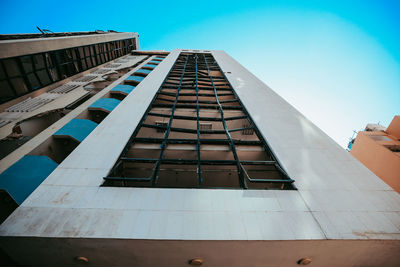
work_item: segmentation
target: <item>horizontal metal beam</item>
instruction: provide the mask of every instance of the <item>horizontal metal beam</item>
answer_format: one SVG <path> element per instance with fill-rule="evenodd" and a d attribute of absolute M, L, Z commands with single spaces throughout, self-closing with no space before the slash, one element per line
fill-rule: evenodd
<path fill-rule="evenodd" d="M 178 86 L 176 85 L 164 85 L 166 84 L 162 85 L 162 89 L 177 89 Z M 216 86 L 216 89 L 219 91 L 232 91 L 232 89 L 230 88 L 225 87 L 221 88 Z M 181 90 L 194 90 L 197 88 L 194 86 L 187 87 L 183 86 L 182 85 Z M 199 90 L 207 90 L 212 91 L 215 90 L 211 87 L 199 87 Z"/>
<path fill-rule="evenodd" d="M 196 165 L 197 163 L 197 159 L 195 160 L 181 159 L 166 159 L 164 158 L 160 160 L 160 162 L 166 164 L 175 164 L 180 165 L 178 164 L 187 165 Z M 200 160 L 201 164 L 204 165 L 235 165 L 237 164 L 236 160 Z M 154 163 L 158 161 L 160 159 L 152 158 L 137 158 L 125 157 L 121 157 L 120 160 L 126 162 L 131 162 L 150 163 Z M 277 161 L 238 161 L 243 165 L 275 165 Z"/>
<path fill-rule="evenodd" d="M 193 133 L 196 134 L 198 130 L 194 129 L 182 128 L 170 127 L 170 131 L 177 132 L 189 133 Z M 225 134 L 225 131 L 223 130 L 200 130 L 200 133 L 203 134 Z M 168 129 L 168 126 L 157 125 L 147 124 L 142 124 L 142 127 L 159 129 L 166 130 Z"/>
<path fill-rule="evenodd" d="M 176 104 L 175 107 L 178 108 L 189 108 L 196 109 L 197 107 L 196 105 L 186 104 Z M 154 103 L 153 102 L 152 107 L 159 107 L 168 108 L 172 108 L 173 105 L 169 104 L 159 103 Z M 219 109 L 220 106 L 218 105 L 199 105 L 199 108 L 206 109 Z M 224 109 L 231 110 L 242 110 L 242 107 L 240 106 L 223 106 Z"/>
<path fill-rule="evenodd" d="M 175 93 L 170 92 L 166 92 L 160 91 L 156 94 L 160 95 L 173 96 L 175 96 Z M 196 97 L 196 93 L 180 93 L 180 96 L 191 96 Z M 210 97 L 214 97 L 216 95 L 212 94 L 199 93 L 198 96 Z M 222 93 L 218 95 L 221 96 L 234 96 L 234 94 L 230 93 Z"/>
<path fill-rule="evenodd" d="M 197 139 L 167 139 L 167 143 L 170 144 L 195 144 L 197 143 Z M 228 145 L 230 140 L 226 139 L 202 139 L 201 137 L 200 142 L 203 144 L 223 144 Z M 163 139 L 161 138 L 140 138 L 136 137 L 138 138 L 134 138 L 134 142 L 143 143 L 162 143 Z M 233 139 L 233 142 L 237 145 L 260 145 L 264 144 L 260 141 L 252 140 L 237 140 Z"/>
<path fill-rule="evenodd" d="M 254 128 L 252 127 L 244 127 L 242 128 L 237 128 L 229 130 L 229 132 L 234 132 L 238 131 L 251 130 Z"/>
<path fill-rule="evenodd" d="M 174 115 L 173 117 L 174 119 L 189 120 L 197 120 L 197 117 L 192 116 Z M 199 120 L 202 121 L 221 121 L 221 119 L 220 118 L 208 117 L 199 117 Z M 147 114 L 151 116 L 164 117 L 170 117 L 170 115 L 168 114 L 164 114 L 158 113 L 150 112 Z"/>

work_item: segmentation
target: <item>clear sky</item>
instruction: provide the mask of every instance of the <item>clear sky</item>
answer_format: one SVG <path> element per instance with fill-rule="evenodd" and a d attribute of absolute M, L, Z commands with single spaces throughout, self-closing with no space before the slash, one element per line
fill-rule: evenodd
<path fill-rule="evenodd" d="M 102 30 L 131 31 L 139 32 L 141 49 L 158 49 L 171 50 L 175 48 L 206 49 L 221 49 L 226 51 L 278 93 L 336 141 L 344 148 L 353 130 L 362 130 L 369 121 L 387 126 L 395 114 L 400 115 L 400 0 L 360 1 L 355 0 L 313 1 L 302 0 L 284 1 L 220 1 L 216 0 L 190 1 L 74 1 L 18 1 L 0 0 L 0 33 L 25 33 L 38 32 L 36 26 L 56 32 Z"/>

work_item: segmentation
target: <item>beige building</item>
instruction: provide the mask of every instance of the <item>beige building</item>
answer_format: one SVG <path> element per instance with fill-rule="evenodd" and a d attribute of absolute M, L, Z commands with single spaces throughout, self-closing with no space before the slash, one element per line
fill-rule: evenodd
<path fill-rule="evenodd" d="M 95 266 L 293 266 L 309 264 L 313 266 L 398 266 L 400 262 L 400 195 L 336 143 L 271 89 L 223 51 L 178 49 L 169 52 L 139 50 L 137 33 L 94 33 L 77 34 L 9 40 L 0 41 L 0 46 L 11 51 L 1 61 L 27 56 L 32 59 L 32 53 L 52 54 L 56 42 L 60 49 L 79 51 L 80 46 L 94 46 L 88 50 L 96 53 L 96 45 L 129 39 L 112 51 L 126 51 L 90 67 L 80 69 L 81 58 L 71 65 L 76 72 L 70 72 L 49 84 L 33 89 L 21 78 L 27 89 L 8 94 L 1 107 L 1 135 L 0 186 L 2 194 L 2 223 L 0 227 L 0 244 L 3 259 L 11 263 L 30 266 L 72 266 L 84 264 Z M 1 79 L 11 88 L 13 75 Z M 110 51 L 109 45 L 99 45 L 99 51 Z M 48 78 L 58 71 L 45 68 Z M 65 60 L 75 57 L 70 51 L 65 53 Z M 17 45 L 24 54 L 12 54 Z"/>
<path fill-rule="evenodd" d="M 350 153 L 366 166 L 370 170 L 389 185 L 395 190 L 400 193 L 400 116 L 395 116 L 389 126 L 385 128 L 379 125 L 367 125 L 365 131 L 359 132 L 350 151 Z"/>

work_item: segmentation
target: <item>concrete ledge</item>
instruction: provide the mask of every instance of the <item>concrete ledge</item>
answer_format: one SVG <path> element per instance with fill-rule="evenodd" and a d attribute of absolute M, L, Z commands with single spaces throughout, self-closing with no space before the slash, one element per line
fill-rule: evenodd
<path fill-rule="evenodd" d="M 165 266 L 184 267 L 189 266 L 188 261 L 194 258 L 201 258 L 204 262 L 203 266 L 228 266 L 232 267 L 253 266 L 298 266 L 297 262 L 304 257 L 312 260 L 311 266 L 400 266 L 400 254 L 398 253 L 400 241 L 380 240 L 351 240 L 273 241 L 176 241 L 113 239 L 75 238 L 7 238 L 2 237 L 0 241 L 0 245 L 18 264 L 26 266 L 77 266 L 76 257 L 81 256 L 88 258 L 90 266 Z"/>
<path fill-rule="evenodd" d="M 41 38 L 26 39 L 14 40 L 10 40 L 0 41 L 0 58 L 6 58 L 32 54 L 55 50 L 63 49 L 68 48 L 105 42 L 114 41 L 125 39 L 134 38 L 138 39 L 138 33 L 104 33 L 106 34 L 91 35 L 71 36 L 63 37 Z M 138 41 L 136 41 L 137 45 L 138 47 Z"/>

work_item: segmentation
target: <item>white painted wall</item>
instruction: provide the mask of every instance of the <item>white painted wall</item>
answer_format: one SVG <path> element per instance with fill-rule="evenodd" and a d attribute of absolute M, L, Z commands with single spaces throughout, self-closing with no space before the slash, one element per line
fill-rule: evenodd
<path fill-rule="evenodd" d="M 92 238 L 207 240 L 263 240 L 388 239 L 400 239 L 400 196 L 367 169 L 268 87 L 222 51 L 211 51 L 263 135 L 290 176 L 296 180 L 297 191 L 170 189 L 99 187 L 118 157 L 179 54 L 181 50 L 175 50 L 139 84 L 135 89 L 62 163 L 43 183 L 0 227 L 0 237 L 69 237 Z"/>

